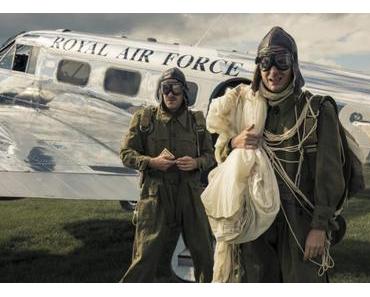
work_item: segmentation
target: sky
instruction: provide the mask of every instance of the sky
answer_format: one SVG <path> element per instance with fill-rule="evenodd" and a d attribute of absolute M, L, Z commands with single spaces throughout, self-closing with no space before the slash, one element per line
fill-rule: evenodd
<path fill-rule="evenodd" d="M 295 38 L 298 48 L 300 60 L 350 69 L 370 74 L 370 14 L 340 14 L 326 13 L 322 14 L 312 13 L 307 14 L 293 13 L 256 13 L 252 14 L 222 13 L 177 13 L 163 14 L 157 13 L 131 14 L 86 14 L 80 13 L 58 14 L 46 13 L 38 14 L 29 13 L 23 14 L 16 13 L 14 14 L 0 14 L 0 42 L 4 41 L 10 36 L 20 31 L 26 31 L 44 29 L 66 28 L 78 31 L 116 35 L 125 35 L 130 38 L 141 39 L 153 37 L 162 42 L 178 42 L 184 44 L 246 52 L 255 53 L 259 42 L 272 26 L 281 26 Z"/>

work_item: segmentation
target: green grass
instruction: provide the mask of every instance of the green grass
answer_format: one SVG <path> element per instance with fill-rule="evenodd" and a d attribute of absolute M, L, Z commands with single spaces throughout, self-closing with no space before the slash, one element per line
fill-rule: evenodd
<path fill-rule="evenodd" d="M 347 231 L 344 240 L 332 249 L 332 254 L 335 261 L 335 267 L 330 275 L 331 282 L 370 282 L 370 195 L 364 195 L 357 198 L 353 198 L 349 200 L 348 205 L 344 210 L 343 214 L 347 222 Z"/>
<path fill-rule="evenodd" d="M 134 229 L 131 223 L 131 213 L 123 211 L 117 201 L 85 201 L 38 199 L 24 199 L 7 201 L 0 200 L 0 282 L 118 282 L 130 263 Z M 348 207 L 344 210 L 344 215 L 347 219 L 347 233 L 344 240 L 332 249 L 332 254 L 336 264 L 330 275 L 332 282 L 370 282 L 370 196 L 350 199 Z M 162 274 L 166 275 L 167 271 L 162 267 Z"/>
<path fill-rule="evenodd" d="M 134 231 L 131 223 L 131 213 L 124 212 L 117 201 L 77 201 L 34 199 L 25 199 L 10 201 L 0 201 L 0 282 L 117 282 L 128 267 L 131 257 L 132 240 Z"/>

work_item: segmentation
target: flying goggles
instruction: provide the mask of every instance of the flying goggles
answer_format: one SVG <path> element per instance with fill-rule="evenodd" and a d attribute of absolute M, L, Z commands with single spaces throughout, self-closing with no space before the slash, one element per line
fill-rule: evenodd
<path fill-rule="evenodd" d="M 287 70 L 291 67 L 293 62 L 292 60 L 292 56 L 288 53 L 275 53 L 277 54 L 272 54 L 261 56 L 256 58 L 256 64 L 259 64 L 262 71 L 266 71 L 270 70 L 272 66 L 276 66 L 276 68 L 283 71 Z"/>
<path fill-rule="evenodd" d="M 170 83 L 164 82 L 162 83 L 161 84 L 161 91 L 164 95 L 168 95 L 171 91 L 173 95 L 179 95 L 183 93 L 183 85 L 180 83 Z"/>

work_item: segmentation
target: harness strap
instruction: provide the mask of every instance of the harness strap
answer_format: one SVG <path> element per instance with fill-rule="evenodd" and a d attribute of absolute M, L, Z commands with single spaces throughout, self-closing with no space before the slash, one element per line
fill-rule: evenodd
<path fill-rule="evenodd" d="M 144 108 L 140 121 L 140 130 L 141 132 L 149 134 L 153 128 L 152 117 L 154 113 L 156 107 L 150 106 Z"/>
<path fill-rule="evenodd" d="M 280 134 L 274 134 L 265 130 L 264 135 L 266 140 L 264 144 L 264 148 L 270 159 L 274 168 L 284 181 L 297 201 L 308 213 L 312 214 L 314 206 L 299 188 L 300 172 L 304 160 L 303 155 L 303 146 L 309 136 L 316 132 L 317 124 L 318 110 L 316 113 L 312 110 L 311 105 L 312 97 L 307 99 L 307 102 L 298 118 L 296 120 L 296 124 L 290 129 L 284 133 Z M 282 164 L 286 160 L 279 159 L 276 155 L 276 151 L 293 152 L 299 152 L 300 156 L 299 160 L 297 161 L 298 165 L 297 174 L 294 183 L 290 178 L 288 174 L 286 173 Z M 295 135 L 299 133 L 301 127 L 305 127 L 305 121 L 310 113 L 314 121 L 308 132 L 304 131 L 303 138 L 299 137 L 299 143 L 293 146 L 280 148 L 278 146 Z M 305 94 L 302 92 L 301 96 Z M 305 207 L 306 204 L 309 208 Z"/>
<path fill-rule="evenodd" d="M 196 135 L 197 155 L 199 158 L 201 154 L 201 149 L 205 135 L 206 123 L 203 113 L 200 111 L 190 111 L 194 120 L 193 129 Z"/>
<path fill-rule="evenodd" d="M 317 151 L 317 134 L 316 132 L 321 100 L 314 99 L 317 97 L 310 95 L 312 96 L 305 96 L 307 102 L 306 103 L 301 113 L 298 118 L 296 107 L 296 124 L 290 129 L 283 134 L 277 135 L 271 133 L 266 130 L 264 134 L 267 140 L 263 145 L 264 148 L 271 161 L 272 165 L 277 173 L 282 179 L 292 193 L 296 200 L 306 212 L 312 215 L 314 206 L 299 188 L 300 172 L 304 160 L 303 153 L 308 150 Z M 298 168 L 296 177 L 294 183 L 284 169 L 282 164 L 285 160 L 279 159 L 276 155 L 276 151 L 299 152 L 300 156 L 298 162 Z M 334 262 L 330 254 L 330 243 L 327 239 L 321 263 L 319 263 L 311 259 L 309 260 L 320 267 L 318 273 L 319 276 L 324 275 L 327 270 L 334 267 Z M 304 250 L 297 238 L 288 218 L 283 206 L 282 204 L 281 208 L 290 231 L 302 253 L 304 253 Z M 298 138 L 298 144 L 288 147 L 282 148 L 276 147 L 297 134 Z M 299 135 L 302 128 L 303 134 Z M 327 238 L 331 236 L 330 234 L 327 234 Z"/>

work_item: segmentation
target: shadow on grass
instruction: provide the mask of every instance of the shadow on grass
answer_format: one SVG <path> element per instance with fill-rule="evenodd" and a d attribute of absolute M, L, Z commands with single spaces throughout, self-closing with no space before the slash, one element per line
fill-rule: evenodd
<path fill-rule="evenodd" d="M 39 282 L 44 283 L 53 282 L 118 282 L 131 263 L 132 246 L 134 235 L 134 228 L 132 224 L 124 220 L 113 220 L 87 220 L 65 225 L 64 229 L 81 243 L 80 247 L 67 254 L 61 255 L 53 254 L 46 250 L 25 250 L 21 247 L 33 239 L 27 236 L 21 237 L 14 237 L 3 245 L 0 249 L 0 282 Z M 156 282 L 175 282 L 179 280 L 172 274 L 169 262 L 177 241 L 171 240 L 159 264 Z"/>
<path fill-rule="evenodd" d="M 26 235 L 14 237 L 0 247 L 0 282 L 7 282 L 88 282 L 118 282 L 129 266 L 131 259 L 132 244 L 134 233 L 134 227 L 128 222 L 124 220 L 88 220 L 66 225 L 64 229 L 80 242 L 80 246 L 69 253 L 62 255 L 53 254 L 46 250 L 26 250 L 22 247 L 33 239 Z M 368 241 L 346 239 L 331 250 L 336 263 L 335 267 L 330 274 L 332 281 L 349 282 L 370 282 L 370 257 Z M 173 282 L 175 280 L 165 263 L 161 264 L 157 281 Z M 166 254 L 162 259 L 169 259 L 170 252 L 166 250 Z"/>
<path fill-rule="evenodd" d="M 71 224 L 64 227 L 67 232 L 74 236 L 77 240 L 81 241 L 81 246 L 67 254 L 61 255 L 53 254 L 45 250 L 22 250 L 22 243 L 31 239 L 26 237 L 20 238 L 13 237 L 11 240 L 4 244 L 0 251 L 0 278 L 1 282 L 117 282 L 122 276 L 123 272 L 127 269 L 131 259 L 131 252 L 134 230 L 132 225 L 122 220 L 89 220 Z"/>

